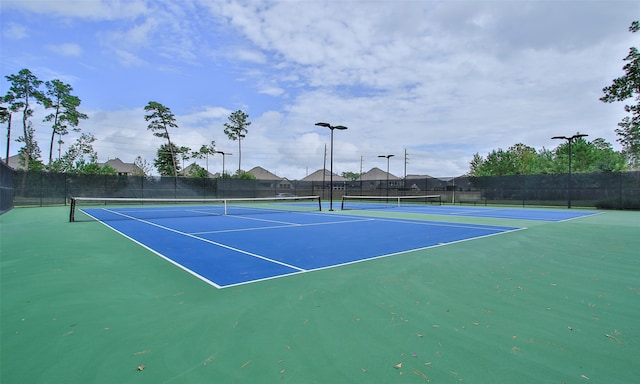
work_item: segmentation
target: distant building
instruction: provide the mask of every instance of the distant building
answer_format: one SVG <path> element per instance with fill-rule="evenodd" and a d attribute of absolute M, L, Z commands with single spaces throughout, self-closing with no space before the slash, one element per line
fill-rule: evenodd
<path fill-rule="evenodd" d="M 290 189 L 294 188 L 290 181 L 286 178 L 281 177 L 276 175 L 269 171 L 261 167 L 257 166 L 247 172 L 255 176 L 259 186 L 263 188 L 282 190 Z"/>
<path fill-rule="evenodd" d="M 186 176 L 188 177 L 191 173 L 193 169 L 197 166 L 201 168 L 202 168 L 194 162 L 190 165 L 186 167 L 181 171 L 180 170 L 180 175 Z M 213 173 L 207 171 L 207 178 L 215 178 L 216 176 L 215 174 L 211 174 Z"/>
<path fill-rule="evenodd" d="M 414 191 L 439 191 L 446 190 L 447 181 L 427 175 L 407 175 L 406 180 L 407 189 Z"/>
<path fill-rule="evenodd" d="M 371 190 L 387 188 L 393 189 L 398 188 L 403 186 L 403 180 L 392 174 L 384 171 L 376 167 L 375 167 L 370 170 L 359 177 L 356 181 L 361 183 L 361 188 Z M 389 183 L 387 187 L 387 179 Z"/>
<path fill-rule="evenodd" d="M 324 182 L 329 182 L 331 178 L 331 174 L 329 170 L 325 169 L 319 169 L 311 174 L 300 180 L 301 181 Z M 334 173 L 333 178 L 334 184 L 337 182 L 344 182 L 348 180 L 341 176 Z"/>
<path fill-rule="evenodd" d="M 326 169 L 320 169 L 300 180 L 302 182 L 311 182 L 314 186 L 314 193 L 320 193 L 331 189 L 331 172 Z M 343 191 L 346 190 L 346 186 L 348 179 L 334 173 L 333 176 L 333 190 Z"/>
<path fill-rule="evenodd" d="M 118 175 L 125 176 L 136 176 L 134 175 L 140 176 L 144 174 L 144 171 L 136 165 L 132 163 L 126 163 L 122 162 L 119 158 L 114 158 L 116 159 L 111 159 L 104 163 L 98 163 L 101 167 L 105 166 L 109 166 L 115 169 Z"/>
<path fill-rule="evenodd" d="M 19 155 L 17 154 L 13 156 L 9 156 L 7 165 L 11 168 L 15 170 L 23 170 L 24 168 L 24 162 L 20 160 Z"/>
<path fill-rule="evenodd" d="M 388 177 L 390 184 L 392 180 L 393 181 L 401 179 L 390 173 L 388 173 L 376 167 L 375 167 L 360 176 L 357 180 L 363 181 L 376 180 L 382 180 L 386 181 Z"/>

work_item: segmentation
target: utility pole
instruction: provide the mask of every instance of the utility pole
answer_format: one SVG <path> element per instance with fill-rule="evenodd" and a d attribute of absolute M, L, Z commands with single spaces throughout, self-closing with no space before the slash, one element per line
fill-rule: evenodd
<path fill-rule="evenodd" d="M 407 172 L 408 154 L 406 149 L 405 147 L 404 162 L 404 194 L 406 194 L 407 186 L 406 188 L 407 182 Z"/>
<path fill-rule="evenodd" d="M 326 169 L 327 149 L 326 143 L 324 146 L 324 153 L 323 168 L 322 187 L 322 197 L 324 200 L 325 196 L 325 192 L 326 184 L 325 186 Z"/>

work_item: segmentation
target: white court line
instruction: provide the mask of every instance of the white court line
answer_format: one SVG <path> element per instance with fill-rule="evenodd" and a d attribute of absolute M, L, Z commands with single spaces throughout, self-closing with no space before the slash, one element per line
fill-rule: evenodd
<path fill-rule="evenodd" d="M 559 222 L 564 222 L 578 219 L 592 216 L 605 214 L 605 212 L 594 212 L 592 213 L 583 215 L 565 219 L 558 221 Z"/>
<path fill-rule="evenodd" d="M 255 231 L 273 229 L 283 228 L 300 227 L 305 227 L 325 225 L 336 225 L 345 223 L 364 222 L 377 220 L 373 218 L 362 218 L 360 219 L 348 220 L 328 222 L 312 223 L 303 224 L 295 223 L 282 223 L 285 225 L 277 225 L 265 227 L 242 228 L 236 229 L 216 230 L 212 231 L 196 232 L 191 233 L 197 235 L 207 234 L 224 233 L 232 232 Z M 269 222 L 270 220 L 259 219 L 259 221 Z M 242 217 L 242 219 L 249 219 L 251 218 Z M 274 221 L 275 223 L 279 223 L 279 221 Z"/>
<path fill-rule="evenodd" d="M 222 286 L 214 282 L 199 274 L 192 270 L 187 268 L 181 264 L 169 258 L 155 250 L 111 226 L 87 212 L 83 211 L 87 216 L 91 217 L 101 224 L 135 243 L 172 264 L 177 267 L 208 284 L 213 286 L 218 289 L 226 288 Z"/>
<path fill-rule="evenodd" d="M 465 224 L 451 223 L 441 222 L 423 221 L 425 222 L 411 220 L 393 219 L 387 219 L 381 218 L 378 220 L 383 221 L 406 223 L 420 225 L 424 225 L 442 227 L 465 228 L 473 229 L 492 230 L 504 230 L 504 228 L 517 228 L 512 226 L 485 226 L 473 224 L 463 225 Z M 527 229 L 521 227 L 520 229 Z"/>
<path fill-rule="evenodd" d="M 147 224 L 172 232 L 182 235 L 227 249 L 267 261 L 284 266 L 294 269 L 298 271 L 306 271 L 306 270 L 280 261 L 268 258 L 264 256 L 253 253 L 246 251 L 220 243 L 206 239 L 187 233 L 180 231 L 164 226 L 151 222 L 133 217 L 128 215 L 122 214 L 118 212 L 103 208 L 105 211 L 125 217 L 137 221 Z"/>

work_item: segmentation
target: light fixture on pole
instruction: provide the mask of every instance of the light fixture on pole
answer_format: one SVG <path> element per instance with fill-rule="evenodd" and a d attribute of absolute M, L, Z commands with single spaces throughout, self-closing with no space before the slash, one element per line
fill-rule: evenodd
<path fill-rule="evenodd" d="M 329 211 L 333 211 L 332 205 L 333 199 L 333 133 L 334 129 L 342 130 L 346 130 L 348 128 L 341 125 L 333 126 L 328 123 L 323 122 L 319 122 L 314 125 L 325 127 L 330 129 L 331 131 L 330 157 L 330 207 Z"/>
<path fill-rule="evenodd" d="M 568 199 L 567 208 L 571 208 L 571 169 L 572 149 L 571 151 L 572 145 L 572 141 L 582 137 L 589 136 L 586 134 L 577 134 L 570 137 L 562 136 L 555 136 L 551 139 L 560 139 L 567 140 L 568 144 L 568 172 L 567 187 L 567 191 Z"/>
<path fill-rule="evenodd" d="M 222 172 L 221 177 L 224 178 L 225 170 L 225 157 L 228 155 L 232 155 L 232 153 L 225 152 L 221 151 L 215 151 L 215 153 L 217 153 L 222 154 L 223 158 L 222 168 Z"/>
<path fill-rule="evenodd" d="M 386 158 L 387 160 L 387 175 L 386 188 L 386 192 L 387 198 L 389 195 L 389 163 L 390 163 L 389 159 L 396 155 L 390 154 L 388 155 L 378 155 L 379 158 Z"/>

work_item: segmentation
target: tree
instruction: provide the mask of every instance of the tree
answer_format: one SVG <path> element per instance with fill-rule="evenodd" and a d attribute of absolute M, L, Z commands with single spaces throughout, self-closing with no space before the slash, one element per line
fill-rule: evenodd
<path fill-rule="evenodd" d="M 237 110 L 231 114 L 228 118 L 230 122 L 224 124 L 225 127 L 224 132 L 230 140 L 238 141 L 239 151 L 239 160 L 238 169 L 237 173 L 240 174 L 241 170 L 241 141 L 249 131 L 245 128 L 251 125 L 251 122 L 247 121 L 249 116 L 241 110 Z"/>
<path fill-rule="evenodd" d="M 486 175 L 500 176 L 507 175 L 514 175 L 519 173 L 519 168 L 517 162 L 517 156 L 512 152 L 504 150 L 500 148 L 497 150 L 493 150 L 488 154 L 481 167 L 481 174 Z"/>
<path fill-rule="evenodd" d="M 27 128 L 25 132 L 25 136 L 20 136 L 16 141 L 25 143 L 24 147 L 20 148 L 18 152 L 20 160 L 26 165 L 25 170 L 39 171 L 43 169 L 44 167 L 42 163 L 39 159 L 41 154 L 40 149 L 34 137 L 35 131 L 30 120 L 27 123 Z"/>
<path fill-rule="evenodd" d="M 583 138 L 579 138 L 572 143 L 572 172 L 579 173 L 612 172 L 617 172 L 626 170 L 627 168 L 624 156 L 620 153 L 614 151 L 612 145 L 602 138 L 597 138 L 589 143 Z M 556 148 L 555 158 L 557 173 L 562 173 L 567 171 L 568 165 L 568 143 L 564 143 Z"/>
<path fill-rule="evenodd" d="M 470 163 L 470 168 L 469 175 L 478 177 L 483 176 L 488 176 L 488 175 L 484 166 L 485 161 L 483 157 L 476 152 L 473 156 L 473 157 Z"/>
<path fill-rule="evenodd" d="M 10 150 L 9 149 L 9 142 L 11 129 L 11 125 L 12 115 L 8 108 L 1 106 L 0 107 L 0 123 L 5 124 L 3 123 L 7 123 L 7 136 L 6 161 L 8 164 L 9 158 L 8 160 Z M 4 97 L 2 97 L 1 99 L 0 97 L 0 102 L 4 102 Z"/>
<path fill-rule="evenodd" d="M 592 168 L 597 172 L 618 172 L 627 170 L 627 167 L 624 155 L 619 152 L 615 152 L 611 144 L 602 138 L 597 138 L 591 142 L 592 150 L 597 156 L 594 157 Z"/>
<path fill-rule="evenodd" d="M 206 172 L 208 172 L 208 159 L 209 155 L 213 156 L 216 152 L 215 147 L 215 141 L 211 141 L 211 142 L 208 146 L 206 145 L 202 145 L 199 151 L 195 151 L 192 153 L 192 157 L 195 158 L 200 159 L 205 158 L 206 160 Z"/>
<path fill-rule="evenodd" d="M 53 108 L 53 112 L 45 117 L 44 121 L 53 122 L 49 155 L 49 170 L 51 170 L 53 159 L 53 147 L 56 135 L 62 136 L 68 134 L 68 126 L 73 127 L 73 130 L 77 132 L 81 130 L 77 127 L 81 119 L 88 119 L 87 115 L 78 111 L 77 108 L 82 101 L 76 96 L 70 95 L 73 89 L 70 85 L 66 84 L 56 79 L 51 81 L 47 81 L 45 85 L 47 89 L 46 94 L 48 97 L 49 108 Z"/>
<path fill-rule="evenodd" d="M 137 156 L 135 160 L 134 161 L 134 170 L 133 172 L 134 176 L 147 176 L 151 174 L 152 168 L 150 164 L 144 159 L 140 156 Z"/>
<path fill-rule="evenodd" d="M 184 146 L 182 146 L 178 148 L 178 152 L 177 153 L 182 161 L 183 175 L 184 177 L 184 162 L 189 159 L 190 159 L 191 153 L 190 155 L 191 148 Z"/>
<path fill-rule="evenodd" d="M 510 147 L 507 151 L 514 155 L 513 159 L 515 163 L 516 173 L 519 174 L 531 174 L 535 172 L 537 153 L 535 148 L 526 145 L 521 143 L 519 143 Z"/>
<path fill-rule="evenodd" d="M 157 155 L 154 161 L 154 165 L 162 177 L 163 176 L 172 176 L 177 177 L 177 172 L 181 169 L 178 164 L 176 160 L 176 155 L 180 150 L 172 143 L 170 144 L 162 144 L 157 151 Z"/>
<path fill-rule="evenodd" d="M 256 176 L 246 171 L 242 170 L 238 170 L 233 176 L 232 178 L 236 179 L 251 180 L 255 180 L 256 178 Z"/>
<path fill-rule="evenodd" d="M 48 100 L 45 94 L 38 89 L 44 83 L 27 69 L 22 69 L 15 75 L 6 76 L 6 78 L 11 84 L 9 90 L 2 100 L 9 105 L 10 112 L 18 112 L 22 110 L 23 135 L 17 140 L 26 143 L 21 152 L 24 164 L 24 168 L 28 169 L 32 161 L 38 159 L 40 155 L 39 150 L 34 138 L 32 126 L 30 124 L 29 119 L 33 114 L 33 110 L 31 107 L 31 100 L 48 108 Z"/>
<path fill-rule="evenodd" d="M 80 137 L 69 148 L 61 158 L 53 162 L 52 167 L 56 172 L 67 173 L 92 174 L 117 174 L 116 170 L 109 166 L 100 166 L 97 161 L 98 155 L 91 144 L 97 139 L 90 133 L 82 133 Z"/>
<path fill-rule="evenodd" d="M 533 148 L 520 143 L 512 146 L 506 151 L 500 149 L 491 151 L 486 159 L 476 153 L 470 163 L 469 176 L 491 176 L 543 174 L 558 174 L 567 172 L 568 166 L 568 143 L 564 142 L 553 150 L 543 149 L 538 152 Z M 591 172 L 615 172 L 627 170 L 624 154 L 614 151 L 610 143 L 600 137 L 588 143 L 584 138 L 579 138 L 572 143 L 572 172 L 578 173 Z"/>
<path fill-rule="evenodd" d="M 187 176 L 189 177 L 198 178 L 207 178 L 208 176 L 208 171 L 203 168 L 197 164 L 195 162 L 190 168 L 189 172 Z"/>
<path fill-rule="evenodd" d="M 174 177 L 177 177 L 178 168 L 174 151 L 176 148 L 171 142 L 168 128 L 178 128 L 175 117 L 169 108 L 155 101 L 150 101 L 144 109 L 149 113 L 145 116 L 145 120 L 149 122 L 148 129 L 153 132 L 154 136 L 167 139 L 168 143 L 165 149 L 170 150 L 170 158 Z M 158 157 L 156 161 L 162 162 Z M 157 154 L 160 156 L 160 149 Z M 163 169 L 165 169 L 165 165 L 163 163 Z"/>
<path fill-rule="evenodd" d="M 631 98 L 635 98 L 635 105 L 625 105 L 624 110 L 631 115 L 626 117 L 617 125 L 621 128 L 615 129 L 619 137 L 618 140 L 622 145 L 624 151 L 629 158 L 632 164 L 636 167 L 640 165 L 640 53 L 637 47 L 631 47 L 628 54 L 624 59 L 626 63 L 623 68 L 625 74 L 618 78 L 614 79 L 612 85 L 603 88 L 604 96 L 600 98 L 601 101 L 609 103 L 619 101 L 624 101 Z M 633 21 L 628 30 L 633 33 L 640 31 L 640 21 Z"/>
<path fill-rule="evenodd" d="M 342 175 L 340 175 L 346 179 L 354 181 L 358 179 L 361 175 L 360 173 L 347 171 L 346 172 L 342 172 Z"/>

